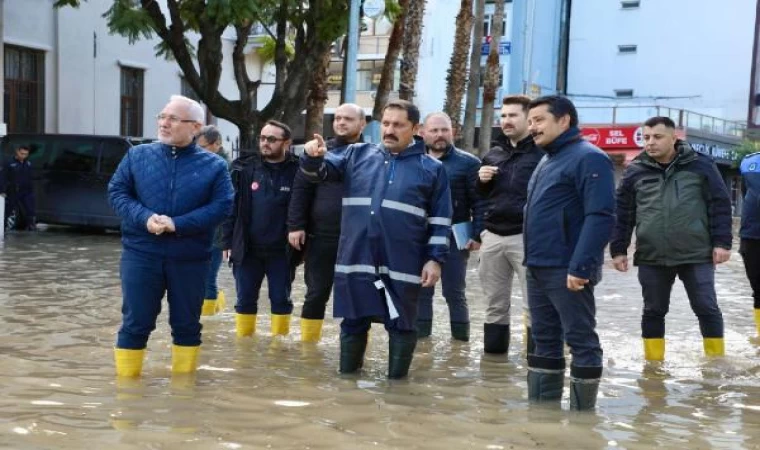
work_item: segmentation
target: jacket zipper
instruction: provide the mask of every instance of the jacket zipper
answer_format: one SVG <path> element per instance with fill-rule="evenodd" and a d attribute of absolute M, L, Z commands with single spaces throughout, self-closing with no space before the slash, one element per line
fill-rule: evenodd
<path fill-rule="evenodd" d="M 529 196 L 528 196 L 524 210 L 523 229 L 523 242 L 526 243 L 527 241 L 528 233 L 527 220 L 529 216 L 529 211 L 531 203 L 532 198 L 535 194 L 536 189 L 539 184 L 540 178 L 545 170 L 545 167 L 548 162 L 548 155 L 544 157 L 547 159 L 542 159 L 539 163 L 535 171 L 535 179 Z M 526 259 L 528 255 L 524 255 L 524 259 Z M 527 245 L 524 250 L 527 251 Z"/>
<path fill-rule="evenodd" d="M 175 186 L 177 158 L 178 157 L 176 148 L 174 146 L 171 152 L 172 156 L 172 160 L 171 162 L 172 166 L 172 170 L 170 182 L 170 210 L 166 213 L 171 216 L 175 209 L 175 199 L 174 188 Z"/>
<path fill-rule="evenodd" d="M 677 178 L 674 182 L 676 196 L 676 200 L 680 200 L 680 194 L 678 182 Z"/>

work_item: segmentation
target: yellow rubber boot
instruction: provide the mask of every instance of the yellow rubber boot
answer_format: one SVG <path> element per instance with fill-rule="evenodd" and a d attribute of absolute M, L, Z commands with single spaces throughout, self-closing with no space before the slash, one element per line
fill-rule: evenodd
<path fill-rule="evenodd" d="M 724 345 L 724 338 L 703 338 L 703 346 L 705 355 L 709 357 L 713 357 L 724 356 L 725 352 Z"/>
<path fill-rule="evenodd" d="M 754 318 L 757 330 L 757 333 L 759 337 L 760 335 L 760 309 L 754 309 Z"/>
<path fill-rule="evenodd" d="M 236 325 L 236 333 L 237 337 L 243 337 L 252 336 L 255 332 L 256 328 L 256 324 L 257 314 L 242 314 L 238 313 L 235 317 Z"/>
<path fill-rule="evenodd" d="M 272 336 L 283 335 L 289 335 L 290 322 L 291 314 L 271 314 L 271 330 Z"/>
<path fill-rule="evenodd" d="M 212 316 L 216 314 L 217 306 L 218 301 L 214 299 L 204 299 L 204 303 L 203 303 L 201 315 L 204 316 Z"/>
<path fill-rule="evenodd" d="M 306 342 L 317 343 L 321 338 L 321 333 L 323 324 L 323 320 L 317 319 L 309 319 L 301 318 L 300 324 L 301 328 L 302 342 Z"/>
<path fill-rule="evenodd" d="M 122 377 L 139 377 L 141 374 L 145 349 L 129 349 L 115 348 L 114 352 L 116 371 L 117 376 Z"/>
<path fill-rule="evenodd" d="M 665 353 L 665 338 L 643 338 L 645 360 L 650 361 L 663 361 Z"/>
<path fill-rule="evenodd" d="M 220 290 L 219 289 L 216 301 L 216 308 L 214 312 L 219 313 L 223 312 L 226 306 L 226 300 L 225 296 L 224 291 Z"/>
<path fill-rule="evenodd" d="M 172 373 L 179 374 L 195 372 L 199 356 L 200 346 L 186 346 L 172 345 Z"/>

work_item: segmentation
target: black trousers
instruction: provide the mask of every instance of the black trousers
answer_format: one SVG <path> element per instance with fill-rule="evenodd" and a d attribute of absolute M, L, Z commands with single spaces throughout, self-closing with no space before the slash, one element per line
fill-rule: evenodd
<path fill-rule="evenodd" d="M 751 288 L 753 292 L 754 304 L 754 309 L 760 309 L 760 240 L 752 239 L 742 239 L 740 243 L 740 249 L 739 251 L 743 258 L 746 273 L 750 283 Z"/>
<path fill-rule="evenodd" d="M 307 289 L 301 317 L 307 319 L 324 319 L 326 306 L 332 291 L 338 249 L 339 237 L 311 235 L 307 239 L 307 245 L 304 263 L 304 278 Z"/>

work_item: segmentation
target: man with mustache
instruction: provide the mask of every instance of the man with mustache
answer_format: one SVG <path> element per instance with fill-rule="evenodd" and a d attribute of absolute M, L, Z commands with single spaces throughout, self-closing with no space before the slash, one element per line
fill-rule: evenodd
<path fill-rule="evenodd" d="M 300 251 L 307 248 L 304 260 L 304 278 L 307 289 L 300 322 L 302 342 L 316 342 L 320 340 L 326 306 L 332 290 L 340 231 L 343 185 L 339 182 L 311 183 L 301 171 L 296 174 L 288 215 L 288 239 L 291 246 Z M 362 141 L 362 132 L 366 123 L 363 109 L 358 105 L 346 103 L 336 108 L 333 123 L 334 138 L 327 141 L 326 145 L 329 152 L 341 152 L 350 145 Z"/>
<path fill-rule="evenodd" d="M 599 382 L 602 374 L 602 351 L 596 330 L 594 287 L 601 279 L 604 249 L 609 239 L 614 223 L 614 173 L 611 160 L 605 153 L 582 138 L 578 124 L 577 111 L 570 100 L 559 96 L 547 96 L 533 100 L 528 107 L 529 130 L 534 140 L 546 153 L 531 177 L 525 211 L 524 234 L 526 277 L 535 350 L 528 355 L 528 392 L 530 401 L 560 403 L 564 381 L 564 342 L 568 345 L 572 354 L 570 396 L 570 409 L 587 410 L 595 408 Z"/>
<path fill-rule="evenodd" d="M 314 182 L 334 180 L 343 182 L 342 223 L 334 290 L 334 316 L 344 318 L 341 324 L 340 372 L 353 373 L 362 367 L 369 329 L 373 318 L 381 317 L 389 334 L 389 355 L 388 378 L 404 378 L 408 373 L 417 339 L 416 326 L 418 297 L 421 288 L 435 286 L 448 252 L 451 220 L 451 196 L 448 180 L 443 165 L 435 159 L 425 154 L 423 142 L 413 138 L 419 127 L 420 113 L 416 106 L 407 101 L 398 100 L 387 103 L 383 110 L 381 124 L 382 145 L 353 144 L 341 152 L 328 152 L 325 142 L 319 135 L 305 145 L 305 153 L 301 159 L 301 170 Z"/>
<path fill-rule="evenodd" d="M 477 183 L 478 190 L 485 199 L 485 216 L 480 253 L 479 276 L 488 303 L 484 325 L 484 352 L 494 354 L 507 354 L 510 341 L 510 319 L 512 288 L 515 275 L 522 293 L 525 316 L 527 353 L 532 352 L 532 343 L 525 274 L 522 263 L 524 257 L 523 234 L 523 210 L 526 202 L 528 182 L 544 152 L 536 146 L 528 129 L 527 108 L 531 98 L 521 95 L 514 95 L 503 98 L 500 123 L 503 133 L 493 141 L 491 150 L 484 156 Z"/>
<path fill-rule="evenodd" d="M 232 163 L 232 177 L 236 192 L 233 211 L 224 228 L 225 258 L 231 260 L 237 290 L 236 315 L 236 335 L 241 338 L 253 335 L 256 329 L 259 295 L 263 281 L 266 276 L 271 308 L 271 332 L 272 336 L 289 334 L 290 321 L 293 305 L 290 296 L 292 277 L 288 247 L 286 219 L 293 181 L 298 168 L 297 158 L 290 152 L 291 130 L 286 124 L 270 119 L 259 132 L 259 152 L 242 156 Z"/>
<path fill-rule="evenodd" d="M 463 246 L 459 248 L 452 232 L 449 255 L 442 269 L 441 280 L 443 295 L 448 305 L 452 338 L 461 341 L 469 341 L 470 331 L 470 319 L 465 292 L 466 288 L 465 278 L 470 251 L 480 248 L 480 230 L 482 226 L 482 215 L 479 211 L 480 199 L 475 190 L 475 181 L 480 164 L 478 158 L 455 147 L 452 126 L 450 117 L 441 111 L 427 115 L 423 123 L 423 137 L 428 154 L 442 162 L 449 180 L 452 195 L 453 221 L 454 226 L 471 223 L 471 232 Z M 434 287 L 422 289 L 419 301 L 417 326 L 418 338 L 429 337 L 432 333 Z"/>

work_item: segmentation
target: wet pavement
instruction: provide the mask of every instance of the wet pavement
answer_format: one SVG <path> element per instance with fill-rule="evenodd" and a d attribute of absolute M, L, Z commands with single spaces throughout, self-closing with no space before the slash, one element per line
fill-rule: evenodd
<path fill-rule="evenodd" d="M 605 368 L 596 413 L 569 413 L 566 391 L 562 411 L 528 406 L 522 332 L 514 332 L 508 359 L 482 355 L 482 325 L 485 307 L 472 258 L 468 279 L 473 328 L 471 343 L 451 342 L 444 299 L 437 298 L 433 338 L 419 342 L 409 381 L 386 381 L 387 336 L 380 325 L 373 326 L 364 369 L 359 376 L 338 376 L 338 321 L 327 319 L 320 344 L 302 345 L 296 316 L 288 338 L 269 337 L 268 301 L 262 301 L 256 338 L 235 339 L 233 310 L 229 305 L 222 315 L 205 319 L 200 369 L 195 377 L 170 377 L 170 335 L 164 310 L 149 345 L 142 379 L 117 385 L 112 360 L 113 339 L 120 322 L 119 237 L 115 234 L 90 235 L 63 229 L 51 229 L 35 233 L 11 233 L 0 246 L 0 448 L 26 449 L 139 448 L 226 449 L 293 448 L 410 449 L 629 448 L 731 448 L 760 449 L 760 342 L 755 337 L 750 292 L 738 253 L 716 271 L 717 289 L 726 324 L 726 358 L 711 360 L 704 358 L 698 326 L 681 285 L 677 281 L 667 322 L 667 355 L 663 366 L 644 365 L 640 337 L 641 295 L 634 270 L 622 275 L 607 267 L 603 283 L 597 288 L 599 332 L 605 352 Z M 235 299 L 230 269 L 223 268 L 219 280 L 229 299 Z M 297 314 L 304 295 L 300 273 L 293 294 Z M 520 329 L 520 298 L 513 309 L 513 329 Z"/>

